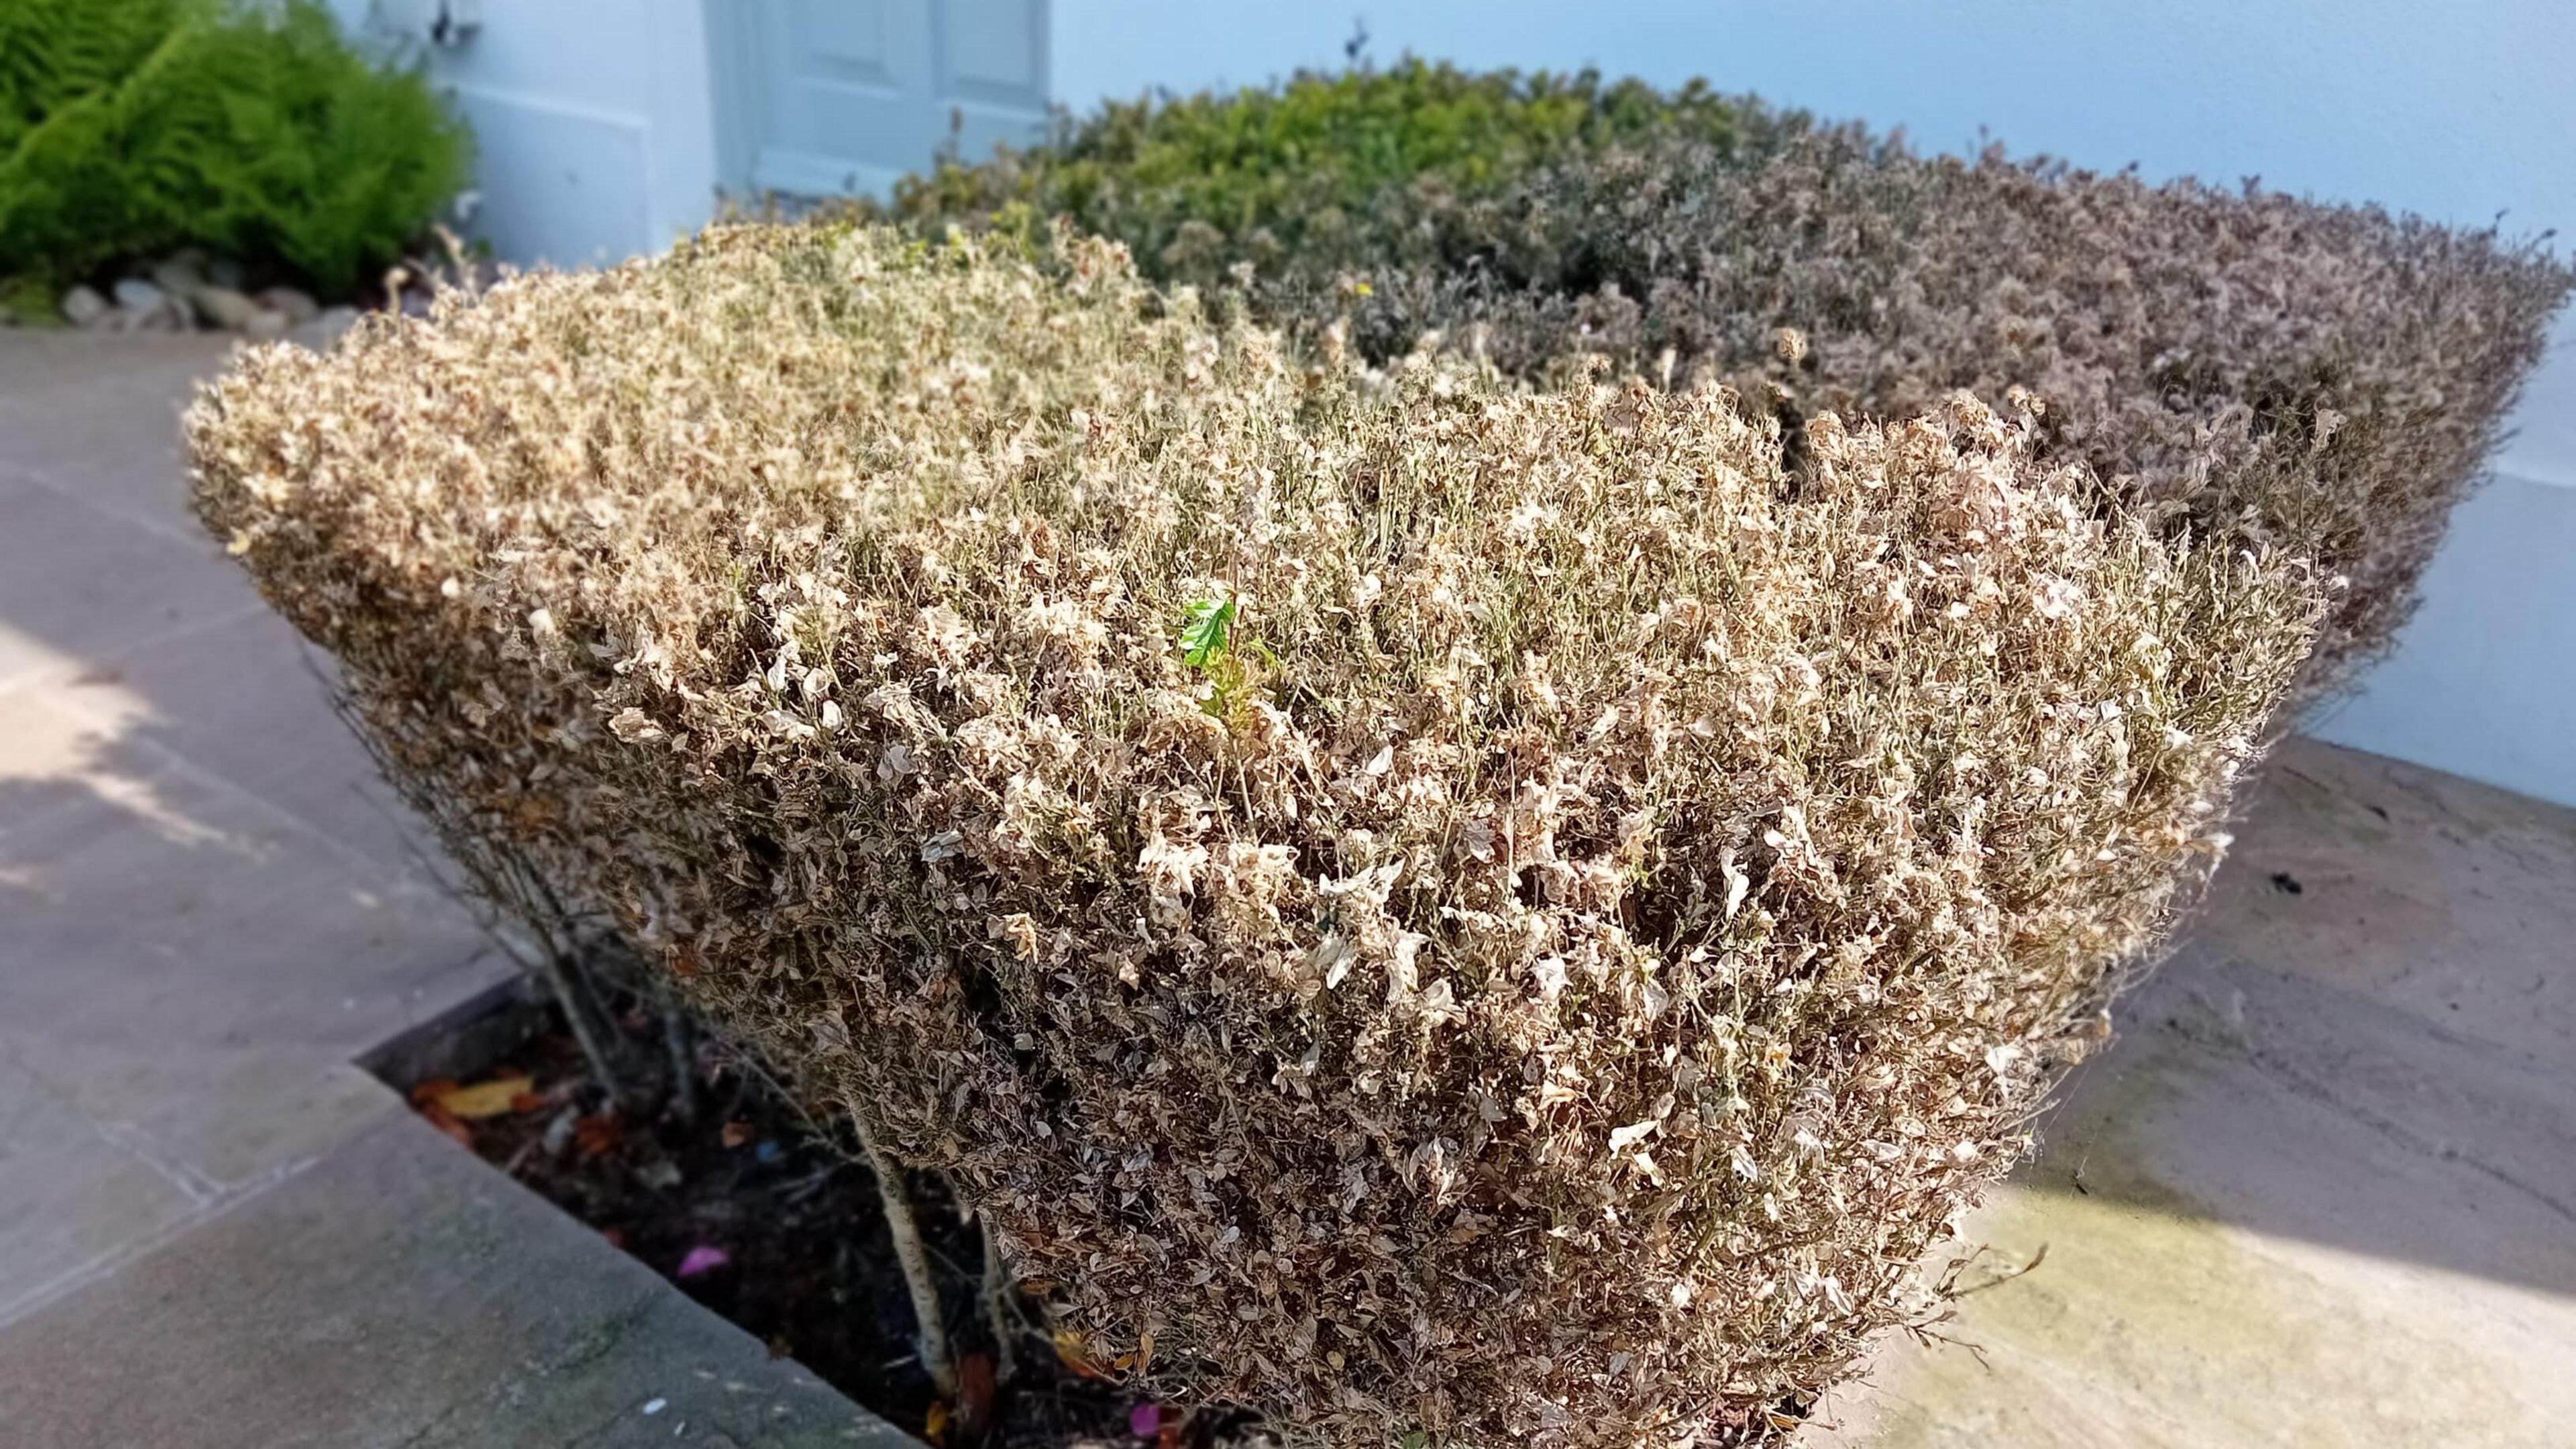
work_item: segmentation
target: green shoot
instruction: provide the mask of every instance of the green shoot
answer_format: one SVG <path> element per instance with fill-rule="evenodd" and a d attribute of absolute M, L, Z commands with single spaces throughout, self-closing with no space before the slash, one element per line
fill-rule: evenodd
<path fill-rule="evenodd" d="M 1230 654 L 1231 634 L 1238 607 L 1232 598 L 1193 600 L 1185 609 L 1180 641 L 1186 665 L 1203 672 L 1211 672 Z"/>

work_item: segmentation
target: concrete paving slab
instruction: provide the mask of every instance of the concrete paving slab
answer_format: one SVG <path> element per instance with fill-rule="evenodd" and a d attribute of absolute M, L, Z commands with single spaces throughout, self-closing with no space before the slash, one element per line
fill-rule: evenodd
<path fill-rule="evenodd" d="M 197 1044 L 327 1048 L 346 1058 L 409 1024 L 432 1017 L 504 971 L 484 935 L 424 879 L 377 870 L 294 818 L 133 738 L 97 728 L 35 694 L 0 695 L 0 739 L 20 739 L 61 759 L 0 779 L 0 1021 L 40 1024 L 51 1039 L 144 1051 Z"/>
<path fill-rule="evenodd" d="M 147 737 L 156 745 L 309 825 L 317 834 L 391 872 L 411 872 L 423 858 L 424 833 L 378 776 L 367 753 L 327 704 L 334 665 L 273 612 L 255 603 L 243 613 L 123 651 L 90 688 L 64 691 L 60 697 L 95 724 L 124 738 Z"/>
<path fill-rule="evenodd" d="M 2576 1060 L 2576 973 L 2567 968 L 2575 955 L 2576 811 L 2355 750 L 2295 740 L 2266 772 L 2262 804 L 2246 821 L 2191 935 L 2234 956 L 2351 987 L 2442 1029 L 2558 1060 Z"/>
<path fill-rule="evenodd" d="M 59 683 L 97 666 L 121 650 L 211 621 L 239 617 L 258 605 L 255 595 L 220 553 L 143 529 L 14 469 L 0 454 L 0 533 L 5 533 L 6 567 L 0 567 L 0 688 L 39 678 Z"/>
<path fill-rule="evenodd" d="M 2062 1108 L 2042 1122 L 2043 1151 L 1965 1223 L 1962 1248 L 1984 1247 L 1937 1339 L 1888 1345 L 1866 1383 L 1830 1398 L 1810 1442 L 1882 1449 L 2023 1446 L 2529 1446 L 2576 1442 L 2576 1086 L 2576 1038 L 2557 1029 L 2576 965 L 2576 814 L 2368 756 L 2295 740 L 2277 757 L 2220 885 L 2178 957 L 2118 1011 L 2122 1037 L 2070 1081 Z"/>
<path fill-rule="evenodd" d="M 149 1052 L 0 1031 L 0 1052 L 31 1083 L 117 1141 L 130 1143 L 217 1195 L 251 1190 L 351 1140 L 398 1106 L 376 1079 L 328 1048 L 232 1047 L 177 1043 Z"/>
<path fill-rule="evenodd" d="M 899 1446 L 910 1442 L 677 1293 L 657 1275 L 399 1111 L 379 1126 L 271 1191 L 247 1199 L 34 1318 L 0 1330 L 0 1383 L 7 1384 L 7 1442 L 21 1449 L 86 1449 L 108 1444 L 193 1449 L 529 1449 L 581 1445 Z"/>
<path fill-rule="evenodd" d="M 0 1047 L 0 1323 L 59 1290 L 130 1243 L 153 1238 L 190 1217 L 201 1207 L 207 1194 L 186 1176 L 153 1161 L 146 1146 L 124 1138 L 68 1103 Z"/>
<path fill-rule="evenodd" d="M 187 485 L 178 422 L 196 379 L 215 372 L 231 350 L 231 339 L 203 336 L 103 338 L 94 336 L 14 334 L 0 355 L 0 454 L 18 470 L 145 531 L 193 547 L 212 547 L 196 527 L 186 507 Z"/>

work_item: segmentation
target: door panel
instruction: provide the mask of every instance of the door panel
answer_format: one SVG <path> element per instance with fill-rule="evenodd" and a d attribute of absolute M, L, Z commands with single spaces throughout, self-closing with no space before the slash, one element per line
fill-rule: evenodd
<path fill-rule="evenodd" d="M 945 96 L 1018 112 L 1041 113 L 1045 110 L 1044 6 L 1037 0 L 947 0 L 939 16 L 942 45 L 941 85 Z"/>
<path fill-rule="evenodd" d="M 734 124 L 749 131 L 737 145 L 748 189 L 814 195 L 886 192 L 898 176 L 926 168 L 946 143 L 977 159 L 1002 140 L 1025 144 L 1043 133 L 1047 87 L 1047 0 L 743 0 L 733 8 L 737 64 Z"/>

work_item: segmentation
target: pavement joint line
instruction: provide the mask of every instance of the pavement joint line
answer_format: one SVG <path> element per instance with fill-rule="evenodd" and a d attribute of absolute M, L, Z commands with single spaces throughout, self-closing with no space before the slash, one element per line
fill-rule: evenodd
<path fill-rule="evenodd" d="M 58 481 L 45 470 L 21 461 L 10 465 L 19 476 L 97 515 L 141 530 L 161 540 L 201 553 L 213 545 L 215 541 L 203 533 L 169 527 L 155 520 L 108 505 L 88 496 L 86 492 Z"/>
<path fill-rule="evenodd" d="M 196 619 L 93 656 L 73 660 L 88 672 L 114 665 L 146 649 L 185 639 L 257 616 L 267 611 L 265 602 L 254 601 L 228 611 Z M 40 665 L 0 679 L 0 700 L 21 690 L 49 686 L 75 687 L 79 674 L 63 675 L 58 666 Z"/>
<path fill-rule="evenodd" d="M 170 1221 L 109 1248 L 6 1301 L 0 1301 L 0 1331 L 25 1320 L 86 1287 L 113 1275 L 117 1270 L 178 1240 L 182 1236 L 289 1182 L 325 1159 L 329 1153 L 318 1153 L 282 1162 Z"/>
<path fill-rule="evenodd" d="M 2576 1225 L 2576 1210 L 2544 1189 L 2457 1146 L 2430 1140 L 2399 1122 L 2358 1103 L 2263 1046 L 2249 1030 L 2218 1016 L 2216 1006 L 2195 988 L 2191 996 L 2217 1019 L 2215 1031 L 2194 1031 L 2185 1025 L 2181 1035 L 2215 1054 L 2240 1061 L 2293 1094 L 2358 1123 L 2396 1147 L 2438 1163 L 2453 1164 L 2478 1173 Z M 2427 1023 L 2422 1030 L 2434 1041 L 2467 1046 Z"/>
<path fill-rule="evenodd" d="M 54 701 L 64 711 L 160 758 L 166 767 L 204 786 L 253 805 L 257 810 L 305 834 L 357 869 L 362 878 L 397 887 L 426 887 L 439 894 L 437 883 L 420 879 L 414 867 L 386 863 L 279 804 L 198 762 L 171 746 L 144 733 L 122 730 L 118 723 L 102 716 L 66 693 Z"/>
<path fill-rule="evenodd" d="M 183 1161 L 166 1153 L 152 1136 L 133 1123 L 88 1118 L 90 1126 L 101 1138 L 147 1166 L 170 1183 L 198 1210 L 220 1201 L 226 1186 L 200 1172 Z"/>

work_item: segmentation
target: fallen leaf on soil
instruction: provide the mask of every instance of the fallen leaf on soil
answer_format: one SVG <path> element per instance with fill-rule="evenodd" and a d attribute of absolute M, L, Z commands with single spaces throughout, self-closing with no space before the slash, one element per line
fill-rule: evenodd
<path fill-rule="evenodd" d="M 1084 1377 L 1107 1381 L 1112 1377 L 1091 1361 L 1083 1335 L 1078 1331 L 1070 1329 L 1057 1329 L 1053 1335 L 1053 1343 L 1060 1360 L 1066 1368 Z"/>
<path fill-rule="evenodd" d="M 437 1100 L 445 1094 L 456 1090 L 459 1085 L 453 1078 L 438 1078 L 419 1083 L 411 1089 L 410 1100 L 415 1107 L 425 1106 Z"/>
<path fill-rule="evenodd" d="M 935 1400 L 925 1416 L 923 1438 L 935 1446 L 944 1442 L 950 1416 L 949 1408 L 944 1400 Z"/>
<path fill-rule="evenodd" d="M 757 1130 L 751 1122 L 738 1120 L 728 1122 L 722 1127 L 721 1140 L 726 1148 L 738 1148 L 753 1138 Z"/>
<path fill-rule="evenodd" d="M 517 1103 L 524 1096 L 531 1096 L 532 1079 L 527 1074 L 513 1074 L 470 1086 L 450 1085 L 434 1097 L 435 1104 L 459 1119 L 470 1121 L 497 1117 L 519 1110 Z"/>
<path fill-rule="evenodd" d="M 958 1427 L 966 1440 L 981 1440 L 993 1423 L 998 1387 L 993 1359 L 988 1354 L 972 1353 L 961 1358 L 957 1365 L 958 1393 Z"/>
<path fill-rule="evenodd" d="M 616 1113 L 612 1110 L 580 1118 L 575 1124 L 574 1135 L 582 1156 L 593 1159 L 615 1150 L 622 1138 L 622 1124 Z"/>
<path fill-rule="evenodd" d="M 420 1105 L 420 1115 L 438 1130 L 469 1150 L 475 1146 L 472 1130 L 454 1114 L 434 1100 Z"/>

